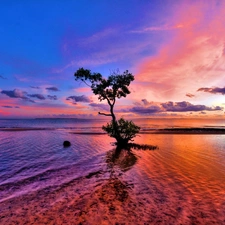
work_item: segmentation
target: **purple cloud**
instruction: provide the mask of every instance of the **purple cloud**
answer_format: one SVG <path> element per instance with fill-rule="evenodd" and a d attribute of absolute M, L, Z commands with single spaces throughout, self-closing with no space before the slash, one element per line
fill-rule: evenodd
<path fill-rule="evenodd" d="M 34 98 L 40 99 L 41 100 L 45 100 L 45 97 L 41 94 L 30 94 L 27 96 Z"/>
<path fill-rule="evenodd" d="M 144 105 L 146 106 L 152 104 L 145 99 L 143 99 L 141 100 Z"/>
<path fill-rule="evenodd" d="M 11 106 L 1 106 L 4 108 L 14 108 Z"/>
<path fill-rule="evenodd" d="M 186 96 L 191 98 L 195 97 L 195 95 L 190 93 L 187 93 Z"/>
<path fill-rule="evenodd" d="M 36 89 L 40 89 L 40 87 L 36 86 L 30 86 L 31 88 Z"/>
<path fill-rule="evenodd" d="M 13 91 L 9 90 L 10 91 L 6 90 L 2 90 L 1 93 L 6 95 L 11 98 L 19 98 L 27 100 L 30 98 L 27 98 L 27 92 L 24 92 L 18 89 L 14 89 Z"/>
<path fill-rule="evenodd" d="M 99 110 L 103 110 L 108 111 L 109 110 L 109 106 L 106 104 L 92 103 L 91 103 L 88 105 L 94 108 Z"/>
<path fill-rule="evenodd" d="M 21 108 L 18 106 L 13 106 L 15 107 L 11 106 L 1 106 L 4 108 Z"/>
<path fill-rule="evenodd" d="M 190 103 L 185 101 L 179 102 L 173 102 L 169 101 L 171 102 L 161 103 L 161 105 L 165 111 L 170 112 L 181 112 L 198 111 L 215 111 L 222 110 L 223 108 L 219 106 L 213 107 L 208 107 L 204 105 L 194 105 Z"/>
<path fill-rule="evenodd" d="M 216 87 L 212 88 L 200 88 L 196 91 L 200 91 L 207 92 L 213 94 L 220 94 L 225 95 L 225 87 L 223 88 Z"/>
<path fill-rule="evenodd" d="M 51 100 L 57 100 L 58 99 L 56 95 L 47 95 L 47 98 Z"/>
<path fill-rule="evenodd" d="M 65 99 L 68 100 L 72 100 L 74 103 L 79 102 L 87 102 L 88 103 L 92 101 L 87 97 L 88 96 L 82 95 L 80 96 L 70 96 L 67 98 Z"/>
<path fill-rule="evenodd" d="M 223 110 L 223 108 L 219 106 L 214 107 L 210 107 L 203 105 L 195 105 L 185 101 L 179 102 L 174 102 L 170 101 L 165 103 L 158 104 L 153 102 L 149 102 L 145 99 L 142 99 L 142 104 L 136 104 L 136 106 L 126 110 L 122 110 L 125 112 L 130 112 L 138 114 L 153 114 L 165 112 L 193 112 L 212 111 L 216 111 Z"/>
<path fill-rule="evenodd" d="M 137 113 L 138 114 L 152 114 L 162 112 L 161 106 L 160 108 L 158 105 L 151 105 L 146 107 L 144 106 L 137 106 L 130 109 L 129 112 Z"/>
<path fill-rule="evenodd" d="M 53 91 L 61 91 L 56 87 L 50 87 L 46 88 L 46 90 Z"/>
<path fill-rule="evenodd" d="M 40 100 L 45 100 L 46 98 L 44 95 L 40 94 L 29 94 L 26 92 L 22 91 L 18 89 L 14 89 L 13 91 L 8 91 L 4 90 L 0 92 L 2 94 L 4 94 L 11 98 L 20 98 L 34 103 L 36 102 L 30 99 L 31 98 L 36 98 Z M 57 96 L 55 95 L 48 95 L 47 98 L 52 100 L 57 100 Z"/>
<path fill-rule="evenodd" d="M 18 89 L 13 89 L 15 90 L 10 91 L 12 90 L 7 91 L 9 90 L 2 90 L 0 93 L 3 94 L 4 94 L 11 98 L 18 98 L 34 103 L 36 102 L 27 97 L 28 96 L 29 96 L 27 93 L 27 92 L 22 91 Z"/>

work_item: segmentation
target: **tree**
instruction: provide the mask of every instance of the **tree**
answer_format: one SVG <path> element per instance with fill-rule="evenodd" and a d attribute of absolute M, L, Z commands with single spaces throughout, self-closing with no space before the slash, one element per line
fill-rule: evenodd
<path fill-rule="evenodd" d="M 100 101 L 106 100 L 110 108 L 110 113 L 103 113 L 99 112 L 99 115 L 109 116 L 113 117 L 112 118 L 111 122 L 101 128 L 106 131 L 111 137 L 115 138 L 117 142 L 117 146 L 124 146 L 135 137 L 138 132 L 139 132 L 140 128 L 131 121 L 128 121 L 121 118 L 117 121 L 114 111 L 114 107 L 117 99 L 128 96 L 127 95 L 131 93 L 128 87 L 133 80 L 134 82 L 134 76 L 127 70 L 121 74 L 117 71 L 112 73 L 108 78 L 104 78 L 100 73 L 91 73 L 91 71 L 83 68 L 79 68 L 74 74 L 76 81 L 80 80 L 90 87 L 95 95 L 97 95 Z"/>

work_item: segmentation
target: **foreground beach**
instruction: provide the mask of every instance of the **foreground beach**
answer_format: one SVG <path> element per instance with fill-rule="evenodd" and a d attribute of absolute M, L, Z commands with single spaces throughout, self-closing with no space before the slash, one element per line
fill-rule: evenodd
<path fill-rule="evenodd" d="M 223 127 L 202 127 L 192 126 L 180 127 L 164 126 L 154 129 L 154 125 L 142 126 L 142 133 L 136 137 L 135 143 L 142 144 L 157 145 L 158 149 L 153 151 L 133 150 L 131 155 L 124 150 L 118 158 L 114 158 L 114 148 L 111 143 L 115 141 L 101 132 L 101 125 L 91 122 L 71 120 L 67 121 L 35 121 L 13 121 L 13 126 L 7 120 L 2 126 L 0 134 L 0 224 L 152 224 L 225 224 L 225 147 Z M 62 144 L 64 140 L 69 140 L 72 145 L 65 149 Z M 168 121 L 163 121 L 164 125 Z M 213 122 L 209 124 L 214 126 Z"/>

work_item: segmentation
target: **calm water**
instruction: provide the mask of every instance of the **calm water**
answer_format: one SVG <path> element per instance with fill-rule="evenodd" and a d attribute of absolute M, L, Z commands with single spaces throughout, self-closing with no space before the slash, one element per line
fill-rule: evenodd
<path fill-rule="evenodd" d="M 157 145 L 160 149 L 153 151 L 133 150 L 133 155 L 122 152 L 118 159 L 112 159 L 113 147 L 110 143 L 114 141 L 106 135 L 97 135 L 73 134 L 72 131 L 100 133 L 104 121 L 67 119 L 52 120 L 44 119 L 35 120 L 0 120 L 0 127 L 44 128 L 47 130 L 5 131 L 0 131 L 0 224 L 113 224 L 117 223 L 137 224 L 225 224 L 225 135 L 178 135 L 142 134 L 135 139 L 135 143 Z M 172 127 L 224 127 L 224 120 L 161 120 L 152 120 L 136 120 L 143 130 Z M 63 148 L 62 144 L 64 140 L 69 140 L 72 144 L 69 148 Z"/>
<path fill-rule="evenodd" d="M 14 119 L 10 120 L 0 119 L 0 129 L 3 128 L 34 128 L 57 129 L 64 129 L 66 130 L 71 129 L 81 131 L 88 130 L 93 131 L 102 131 L 101 126 L 107 122 L 107 120 L 99 119 L 68 119 Z M 142 130 L 154 129 L 163 128 L 190 127 L 208 127 L 221 128 L 225 127 L 225 119 L 174 119 L 156 118 L 153 119 L 133 119 L 134 122 L 141 126 Z"/>

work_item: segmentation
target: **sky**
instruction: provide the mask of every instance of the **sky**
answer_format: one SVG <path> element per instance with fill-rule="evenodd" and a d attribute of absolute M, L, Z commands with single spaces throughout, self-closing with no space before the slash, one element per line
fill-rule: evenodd
<path fill-rule="evenodd" d="M 63 1 L 59 0 L 1 0 L 0 7 L 0 118 L 48 118 L 63 117 L 92 118 L 99 117 L 98 112 L 107 112 L 109 108 L 106 101 L 99 102 L 97 98 L 85 84 L 74 80 L 74 72 L 81 67 L 100 73 L 105 77 L 118 70 L 122 72 L 128 70 L 134 75 L 135 79 L 129 87 L 132 94 L 117 101 L 115 107 L 115 114 L 125 117 L 172 117 L 223 118 L 225 105 L 225 19 L 225 1 L 217 0 L 200 1 L 182 0 L 106 0 L 83 0 L 79 1 L 67 0 Z"/>

